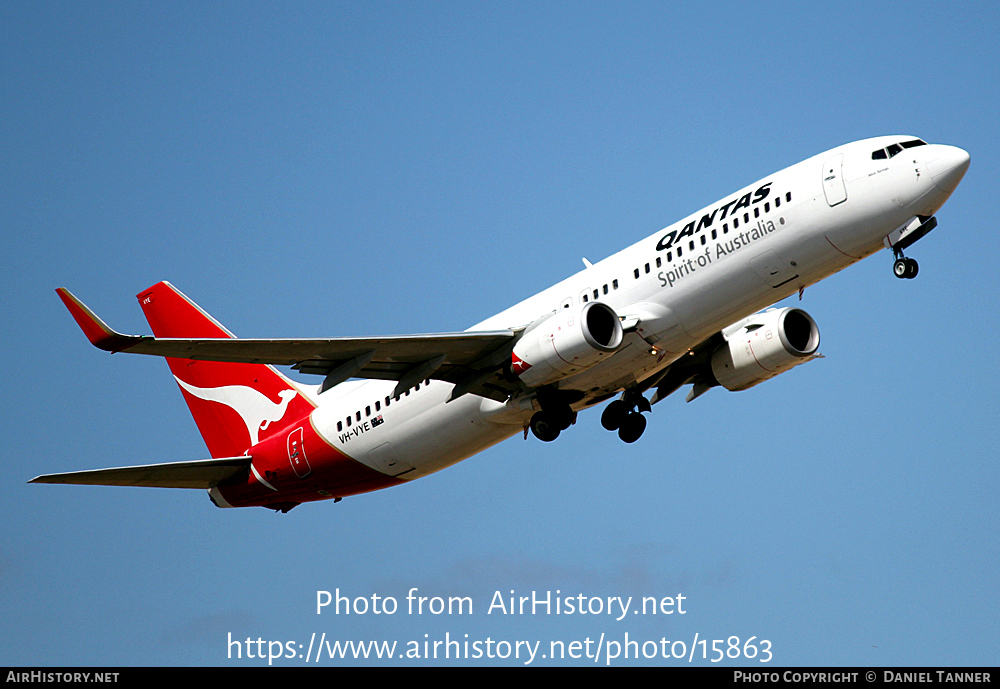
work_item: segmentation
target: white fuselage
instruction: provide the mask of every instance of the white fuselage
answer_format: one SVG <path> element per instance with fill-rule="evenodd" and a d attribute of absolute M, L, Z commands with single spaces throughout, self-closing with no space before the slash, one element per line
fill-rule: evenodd
<path fill-rule="evenodd" d="M 693 347 L 734 322 L 767 307 L 881 249 L 885 237 L 917 216 L 932 216 L 948 198 L 969 162 L 966 152 L 944 145 L 919 145 L 884 159 L 873 159 L 872 152 L 909 139 L 895 135 L 846 144 L 792 166 L 748 186 L 474 326 L 471 330 L 518 329 L 560 308 L 578 309 L 586 301 L 601 300 L 622 317 L 638 316 L 644 327 L 628 334 L 614 355 L 583 371 L 558 381 L 555 387 L 585 392 L 572 409 L 579 410 L 657 374 Z M 314 427 L 326 441 L 348 456 L 380 472 L 408 480 L 443 469 L 525 429 L 538 404 L 528 395 L 518 395 L 504 403 L 469 394 L 447 403 L 453 385 L 433 379 L 397 399 L 391 397 L 395 382 L 355 379 L 311 399 L 318 405 L 311 418 Z M 383 423 L 373 426 L 369 419 L 381 415 Z"/>

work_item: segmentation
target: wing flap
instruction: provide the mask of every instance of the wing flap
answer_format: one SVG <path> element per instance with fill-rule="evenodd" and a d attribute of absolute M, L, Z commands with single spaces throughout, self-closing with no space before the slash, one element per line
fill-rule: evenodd
<path fill-rule="evenodd" d="M 38 476 L 28 482 L 35 483 L 122 486 L 132 486 L 205 489 L 214 487 L 223 481 L 245 470 L 250 466 L 251 460 L 249 456 L 189 461 L 72 472 Z"/>

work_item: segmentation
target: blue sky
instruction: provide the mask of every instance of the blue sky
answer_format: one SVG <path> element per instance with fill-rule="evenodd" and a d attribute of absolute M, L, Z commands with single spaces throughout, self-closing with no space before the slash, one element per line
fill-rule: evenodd
<path fill-rule="evenodd" d="M 998 661 L 998 366 L 991 349 L 998 340 L 995 222 L 998 9 L 995 3 L 681 4 L 643 3 L 6 3 L 0 4 L 0 307 L 7 341 L 0 411 L 8 421 L 0 541 L 0 664 L 30 665 L 261 664 L 227 657 L 227 638 L 307 642 L 312 637 L 398 641 L 433 639 L 618 640 L 768 639 L 776 665 L 996 665 Z M 65 285 L 123 332 L 149 332 L 133 295 L 159 280 L 170 280 L 238 335 L 321 337 L 461 330 L 603 257 L 780 168 L 847 141 L 895 132 L 964 147 L 973 158 L 966 178 L 938 216 L 940 227 L 911 250 L 922 268 L 916 281 L 896 280 L 884 251 L 808 289 L 801 304 L 819 323 L 825 357 L 744 393 L 714 390 L 688 405 L 680 393 L 655 406 L 643 439 L 626 447 L 590 411 L 554 444 L 516 438 L 412 485 L 277 515 L 263 509 L 217 510 L 200 491 L 26 485 L 38 473 L 204 458 L 208 454 L 163 361 L 107 355 L 89 346 L 52 290 Z M 504 616 L 486 613 L 495 591 L 586 596 L 686 596 L 684 616 Z M 315 615 L 316 590 L 336 590 L 351 596 L 393 596 L 402 608 L 396 615 Z M 472 616 L 404 615 L 405 596 L 415 586 L 425 596 L 471 596 Z"/>

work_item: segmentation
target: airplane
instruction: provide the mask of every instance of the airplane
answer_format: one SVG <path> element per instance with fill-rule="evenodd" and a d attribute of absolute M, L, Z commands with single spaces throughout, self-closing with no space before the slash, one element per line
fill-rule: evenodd
<path fill-rule="evenodd" d="M 154 336 L 117 333 L 64 287 L 56 291 L 91 343 L 104 351 L 164 356 L 207 446 L 212 459 L 42 475 L 32 483 L 149 486 L 205 489 L 218 507 L 260 506 L 284 513 L 302 503 L 350 496 L 402 484 L 444 469 L 518 433 L 551 442 L 576 422 L 578 412 L 607 401 L 600 423 L 628 444 L 640 439 L 653 404 L 689 384 L 688 403 L 715 386 L 740 392 L 819 356 L 819 331 L 814 319 L 801 308 L 770 306 L 884 248 L 892 251 L 894 276 L 910 280 L 918 274 L 918 263 L 904 252 L 938 225 L 935 215 L 962 180 L 971 160 L 966 150 L 909 136 L 882 136 L 839 146 L 761 179 L 595 264 L 583 259 L 585 269 L 463 332 L 380 337 L 315 339 L 239 339 L 168 282 L 160 282 L 136 295 Z M 296 383 L 274 367 L 280 365 L 324 377 L 318 386 Z"/>

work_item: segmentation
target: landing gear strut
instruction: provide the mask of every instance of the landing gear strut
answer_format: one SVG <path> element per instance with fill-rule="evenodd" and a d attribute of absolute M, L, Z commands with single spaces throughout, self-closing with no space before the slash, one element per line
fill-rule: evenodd
<path fill-rule="evenodd" d="M 612 431 L 617 430 L 621 440 L 627 443 L 632 443 L 639 439 L 646 427 L 646 419 L 641 412 L 652 410 L 649 401 L 639 393 L 627 391 L 620 400 L 613 401 L 604 410 L 601 421 L 603 427 L 607 430 Z"/>

